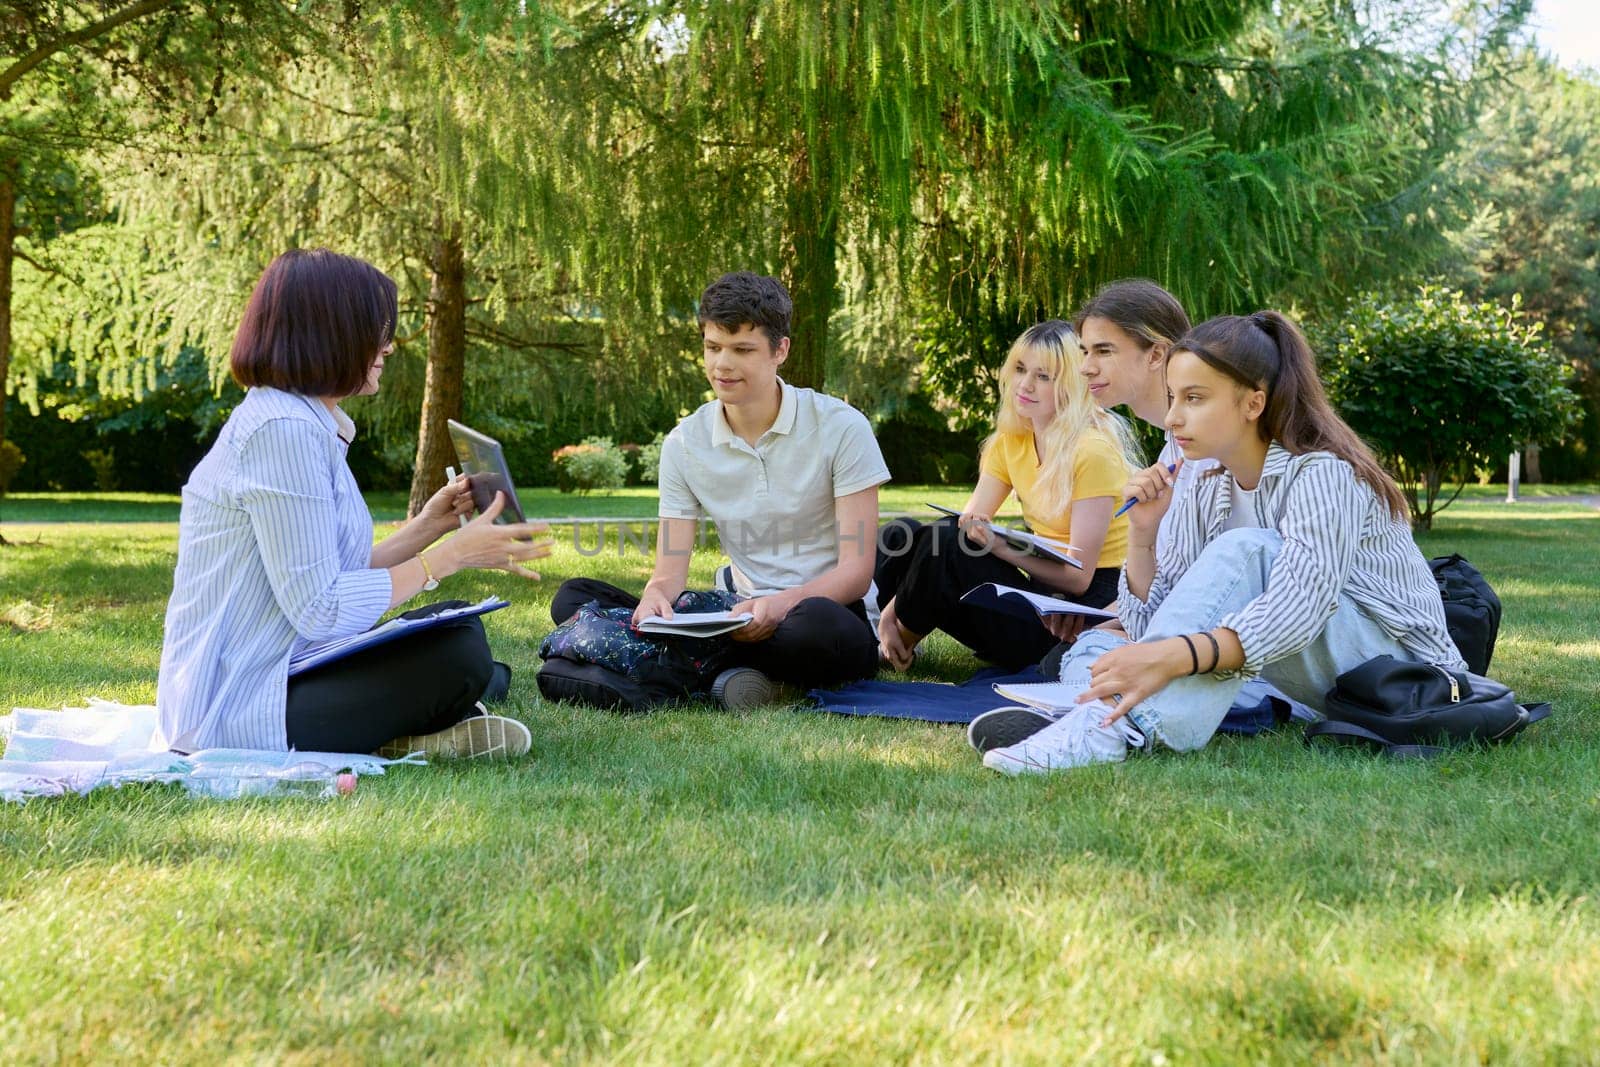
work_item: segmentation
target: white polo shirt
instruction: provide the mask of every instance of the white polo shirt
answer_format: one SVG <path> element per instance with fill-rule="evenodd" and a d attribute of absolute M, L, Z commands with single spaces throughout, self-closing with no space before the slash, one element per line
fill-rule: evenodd
<path fill-rule="evenodd" d="M 681 421 L 665 439 L 660 456 L 658 513 L 662 518 L 711 519 L 733 567 L 734 591 L 745 597 L 769 595 L 801 586 L 837 566 L 841 533 L 836 524 L 835 500 L 888 481 L 891 477 L 866 417 L 839 399 L 779 381 L 783 394 L 775 424 L 752 446 L 732 432 L 719 400 L 712 400 Z M 876 524 L 860 531 L 842 531 L 844 538 L 865 537 L 868 551 L 875 549 Z"/>

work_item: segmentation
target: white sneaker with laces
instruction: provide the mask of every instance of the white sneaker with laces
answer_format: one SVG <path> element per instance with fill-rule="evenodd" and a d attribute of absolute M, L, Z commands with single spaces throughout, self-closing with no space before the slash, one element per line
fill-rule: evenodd
<path fill-rule="evenodd" d="M 1046 773 L 1101 763 L 1120 762 L 1125 758 L 1129 747 L 1144 747 L 1145 736 L 1125 716 L 1108 726 L 1100 726 L 1101 721 L 1113 710 L 1107 703 L 1096 700 L 1072 710 L 1050 725 L 1014 745 L 992 749 L 984 754 L 983 765 L 1010 775 Z"/>
<path fill-rule="evenodd" d="M 531 733 L 524 724 L 512 718 L 489 714 L 480 701 L 476 706 L 477 713 L 446 729 L 431 734 L 407 736 L 397 738 L 380 747 L 377 754 L 386 758 L 402 758 L 413 753 L 444 759 L 487 758 L 509 758 L 525 755 L 531 749 Z"/>
<path fill-rule="evenodd" d="M 969 744 L 981 754 L 997 748 L 1009 747 L 1030 738 L 1060 718 L 1065 712 L 1018 705 L 1010 705 L 996 708 L 982 714 L 969 723 L 967 733 Z"/>

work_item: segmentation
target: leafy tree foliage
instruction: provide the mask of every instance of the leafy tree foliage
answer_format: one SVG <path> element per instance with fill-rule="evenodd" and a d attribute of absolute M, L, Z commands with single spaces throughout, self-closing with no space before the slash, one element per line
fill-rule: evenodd
<path fill-rule="evenodd" d="M 970 410 L 965 382 L 980 382 L 1003 344 L 1039 312 L 1064 313 L 1104 280 L 1132 273 L 1158 276 L 1200 313 L 1263 301 L 1264 294 L 1344 292 L 1384 248 L 1399 269 L 1407 231 L 1437 228 L 1412 203 L 1471 115 L 1482 62 L 1526 14 L 1526 2 L 1469 9 L 1427 38 L 1408 5 L 1251 2 L 1148 3 L 892 2 L 621 2 L 560 5 L 544 51 L 529 57 L 539 85 L 534 98 L 490 94 L 477 133 L 550 193 L 549 210 L 532 226 L 568 250 L 575 278 L 613 315 L 686 309 L 709 276 L 730 265 L 750 266 L 785 274 L 798 301 L 789 378 L 818 386 L 833 373 L 824 325 L 841 305 L 841 275 L 859 271 L 920 296 L 897 329 L 921 334 L 932 380 Z M 890 282 L 884 263 L 911 264 Z"/>
<path fill-rule="evenodd" d="M 1524 310 L 1544 323 L 1551 343 L 1569 363 L 1588 415 L 1580 434 L 1563 447 L 1544 451 L 1546 474 L 1558 478 L 1600 474 L 1600 137 L 1596 137 L 1595 116 L 1600 113 L 1600 79 L 1594 74 L 1569 74 L 1547 61 L 1530 55 L 1509 91 L 1494 102 L 1453 163 L 1477 211 L 1468 224 L 1454 231 L 1457 253 L 1454 274 L 1470 292 L 1505 304 L 1520 296 Z"/>
<path fill-rule="evenodd" d="M 111 161 L 119 176 L 111 186 L 121 217 L 73 242 L 80 278 L 95 277 L 103 286 L 58 284 L 56 297 L 78 312 L 62 318 L 57 346 L 80 355 L 80 376 L 93 370 L 106 390 L 148 388 L 150 376 L 193 343 L 210 352 L 218 379 L 244 296 L 264 263 L 287 246 L 328 245 L 375 261 L 399 278 L 402 294 L 401 355 L 389 363 L 383 396 L 363 420 L 383 439 L 411 441 L 412 501 L 416 508 L 442 481 L 444 467 L 453 461 L 444 422 L 465 416 L 465 365 L 468 348 L 489 349 L 513 360 L 488 387 L 497 397 L 538 395 L 565 375 L 554 364 L 586 350 L 588 387 L 609 379 L 615 390 L 613 414 L 630 409 L 625 393 L 644 384 L 595 359 L 594 330 L 581 322 L 584 306 L 514 226 L 496 224 L 505 207 L 500 173 L 468 153 L 459 130 L 473 103 L 436 76 L 443 55 L 491 68 L 508 79 L 485 78 L 485 91 L 504 92 L 519 68 L 493 56 L 456 55 L 451 51 L 460 29 L 433 26 L 424 15 L 400 18 L 392 8 L 367 21 L 350 22 L 339 49 L 301 59 L 267 92 L 225 95 L 212 121 L 215 136 L 174 162 L 126 152 Z"/>
<path fill-rule="evenodd" d="M 1524 442 L 1555 442 L 1578 421 L 1578 400 L 1564 382 L 1566 366 L 1544 338 L 1542 325 L 1493 302 L 1473 302 L 1458 290 L 1425 284 L 1410 297 L 1393 299 L 1369 293 L 1352 301 L 1320 341 L 1322 374 L 1333 400 L 1352 427 L 1376 449 L 1396 476 L 1409 502 L 1414 526 L 1430 529 L 1435 514 L 1454 500 L 1477 466 L 1492 463 Z M 1439 503 L 1446 482 L 1457 482 L 1453 495 Z"/>
<path fill-rule="evenodd" d="M 12 296 L 19 281 L 25 291 L 35 279 L 15 276 L 18 263 L 46 278 L 62 272 L 51 251 L 52 238 L 99 212 L 93 182 L 84 178 L 80 156 L 108 144 L 151 143 L 201 135 L 227 80 L 253 74 L 321 37 L 311 20 L 276 0 L 136 0 L 89 4 L 60 0 L 0 4 L 0 398 L 9 390 L 14 333 Z M 35 371 L 52 361 L 49 353 L 31 351 Z M 4 412 L 0 403 L 0 442 L 5 436 Z"/>

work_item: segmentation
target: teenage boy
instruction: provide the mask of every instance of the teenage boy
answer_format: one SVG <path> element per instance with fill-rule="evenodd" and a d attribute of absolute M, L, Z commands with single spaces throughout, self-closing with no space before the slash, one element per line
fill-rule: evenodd
<path fill-rule="evenodd" d="M 719 584 L 740 598 L 731 610 L 751 613 L 754 621 L 734 633 L 737 666 L 717 676 L 712 695 L 729 708 L 753 707 L 779 698 L 778 682 L 807 688 L 869 677 L 877 670 L 877 642 L 863 602 L 872 582 L 878 518 L 878 486 L 891 478 L 866 418 L 841 400 L 783 382 L 778 373 L 790 350 L 791 297 L 776 279 L 742 271 L 722 275 L 703 292 L 698 312 L 705 372 L 715 398 L 681 421 L 662 443 L 659 474 L 659 528 L 653 573 L 640 598 L 592 578 L 565 582 L 552 602 L 552 617 L 563 622 L 586 600 L 634 608 L 634 623 L 652 615 L 671 616 L 673 601 L 684 591 L 700 519 L 709 516 L 732 563 L 719 572 Z"/>

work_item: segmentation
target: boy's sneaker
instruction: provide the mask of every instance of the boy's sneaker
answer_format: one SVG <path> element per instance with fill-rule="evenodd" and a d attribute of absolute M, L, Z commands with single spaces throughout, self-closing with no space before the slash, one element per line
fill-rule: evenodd
<path fill-rule="evenodd" d="M 524 755 L 531 749 L 531 733 L 523 723 L 512 718 L 486 714 L 480 702 L 479 713 L 443 730 L 425 735 L 416 735 L 397 738 L 380 747 L 377 754 L 386 758 L 400 758 L 413 753 L 444 759 L 469 758 L 509 758 Z"/>
<path fill-rule="evenodd" d="M 1053 723 L 1063 713 L 1022 706 L 1005 706 L 983 713 L 969 723 L 967 734 L 969 744 L 981 754 L 997 748 L 1009 747 L 1034 735 Z"/>
<path fill-rule="evenodd" d="M 736 711 L 748 710 L 764 706 L 793 701 L 796 697 L 795 691 L 774 681 L 762 672 L 752 667 L 735 667 L 719 673 L 711 686 L 711 695 L 724 709 Z"/>
<path fill-rule="evenodd" d="M 1095 700 L 1074 709 L 1035 734 L 1013 745 L 988 751 L 983 758 L 984 766 L 1012 775 L 1045 773 L 1102 763 L 1123 761 L 1129 747 L 1144 747 L 1146 738 L 1125 716 L 1109 726 L 1100 726 L 1101 721 L 1113 710 L 1105 702 Z"/>

